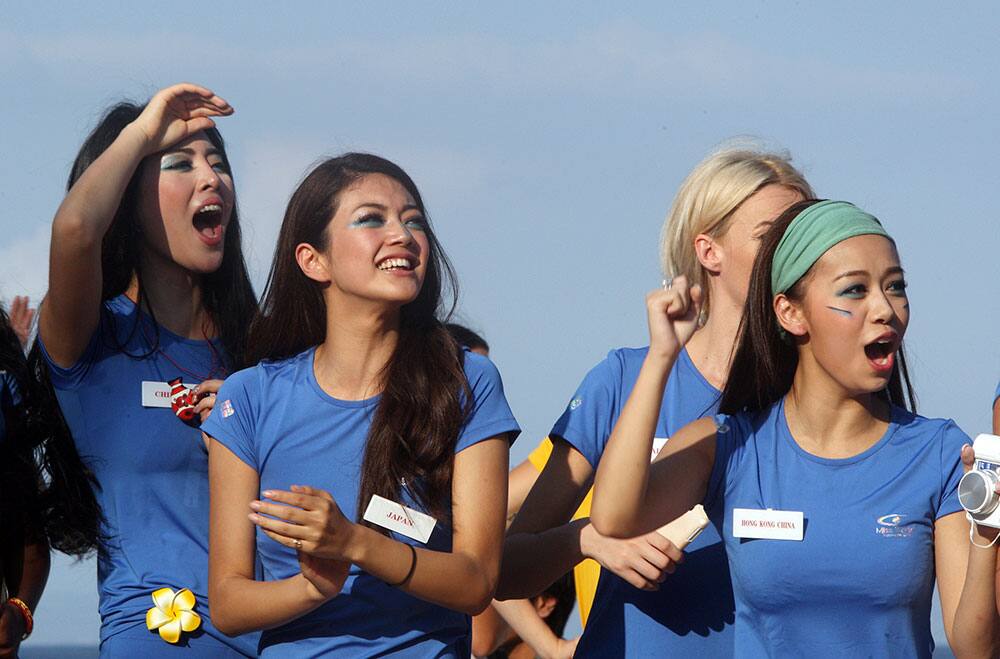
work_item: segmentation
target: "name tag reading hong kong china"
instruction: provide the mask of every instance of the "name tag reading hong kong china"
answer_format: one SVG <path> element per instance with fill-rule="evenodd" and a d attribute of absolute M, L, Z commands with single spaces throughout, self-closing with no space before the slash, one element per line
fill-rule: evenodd
<path fill-rule="evenodd" d="M 804 522 L 803 513 L 799 511 L 788 511 L 733 508 L 733 536 L 737 538 L 789 540 L 798 541 L 803 540 Z"/>
<path fill-rule="evenodd" d="M 379 526 L 426 544 L 429 539 L 436 524 L 435 518 L 426 514 L 374 494 L 364 514 L 363 519 Z"/>

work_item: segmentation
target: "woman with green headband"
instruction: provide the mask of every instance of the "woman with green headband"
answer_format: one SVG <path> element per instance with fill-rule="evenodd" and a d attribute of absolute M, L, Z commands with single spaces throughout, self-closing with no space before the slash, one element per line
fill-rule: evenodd
<path fill-rule="evenodd" d="M 655 416 L 673 362 L 696 328 L 703 294 L 682 279 L 647 297 L 651 343 L 649 353 L 599 466 L 591 520 L 600 533 L 625 538 L 660 526 L 702 501 L 726 544 L 736 603 L 736 656 L 871 656 L 930 657 L 934 646 L 930 630 L 931 598 L 936 577 L 947 637 L 956 655 L 996 656 L 1000 650 L 1000 625 L 996 605 L 996 529 L 970 526 L 958 503 L 957 482 L 974 457 L 966 435 L 952 421 L 916 416 L 902 353 L 902 339 L 910 319 L 906 286 L 895 244 L 875 218 L 846 202 L 810 201 L 797 204 L 781 215 L 764 236 L 754 265 L 737 349 L 717 417 L 698 420 L 676 433 L 650 466 Z"/>

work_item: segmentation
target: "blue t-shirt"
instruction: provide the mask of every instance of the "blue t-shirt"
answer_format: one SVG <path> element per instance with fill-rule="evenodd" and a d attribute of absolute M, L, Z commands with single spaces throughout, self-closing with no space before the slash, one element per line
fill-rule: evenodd
<path fill-rule="evenodd" d="M 641 591 L 607 570 L 602 570 L 592 610 L 578 648 L 579 657 L 623 656 L 629 657 L 674 656 L 729 657 L 733 654 L 734 603 L 724 545 L 713 525 L 709 525 L 686 549 L 685 561 L 661 585 L 658 591 Z M 608 357 L 589 372 L 549 434 L 563 438 L 584 455 L 596 470 L 614 426 L 632 390 L 648 350 L 623 348 L 609 352 Z M 671 435 L 690 422 L 716 412 L 720 393 L 706 381 L 683 349 L 670 373 L 656 429 L 655 451 Z M 721 511 L 708 509 L 710 517 L 721 515 Z"/>
<path fill-rule="evenodd" d="M 144 657 L 187 651 L 188 656 L 217 657 L 236 651 L 252 657 L 256 652 L 256 634 L 229 639 L 211 625 L 207 595 L 209 496 L 206 452 L 199 429 L 184 424 L 170 408 L 143 407 L 142 388 L 143 381 L 164 383 L 178 376 L 188 385 L 225 374 L 218 346 L 205 341 L 186 339 L 159 328 L 159 349 L 149 354 L 157 332 L 152 321 L 123 294 L 105 303 L 100 325 L 78 362 L 70 368 L 61 368 L 46 354 L 59 404 L 71 430 L 79 454 L 98 479 L 95 495 L 107 522 L 103 529 L 108 539 L 98 558 L 102 656 L 141 650 Z M 191 589 L 197 600 L 195 610 L 202 618 L 201 629 L 183 635 L 181 647 L 171 646 L 145 627 L 146 610 L 154 606 L 151 593 L 162 587 Z M 146 355 L 141 360 L 128 355 Z"/>
<path fill-rule="evenodd" d="M 265 362 L 230 376 L 218 394 L 219 404 L 202 429 L 257 472 L 261 489 L 287 490 L 294 483 L 329 491 L 345 516 L 356 522 L 361 470 L 369 430 L 379 397 L 356 401 L 335 400 L 320 388 L 313 371 L 314 348 L 283 361 Z M 341 593 L 321 607 L 289 623 L 263 632 L 260 644 L 262 657 L 366 656 L 469 657 L 471 653 L 469 617 L 410 595 L 353 566 Z M 465 351 L 464 368 L 474 400 L 473 410 L 457 441 L 456 453 L 491 437 L 507 434 L 512 441 L 520 431 L 504 396 L 500 375 L 488 358 Z M 281 580 L 300 573 L 296 552 L 274 541 L 257 528 L 256 545 L 265 580 Z M 451 551 L 452 531 L 440 519 L 425 547 L 439 551 Z M 394 539 L 419 546 L 419 542 L 394 533 Z M 411 498 L 403 503 L 418 508 Z"/>
<path fill-rule="evenodd" d="M 960 511 L 956 488 L 962 475 L 960 449 L 970 439 L 950 420 L 924 418 L 893 407 L 890 425 L 882 438 L 865 452 L 846 459 L 822 459 L 803 450 L 789 433 L 782 401 L 758 416 L 719 416 L 716 458 L 706 499 L 725 510 L 722 530 L 728 553 L 736 601 L 736 650 L 740 657 L 792 656 L 801 657 L 930 657 L 933 651 L 930 620 L 935 573 L 933 532 L 936 519 Z M 803 541 L 733 538 L 733 508 L 768 509 L 803 512 L 805 524 Z"/>

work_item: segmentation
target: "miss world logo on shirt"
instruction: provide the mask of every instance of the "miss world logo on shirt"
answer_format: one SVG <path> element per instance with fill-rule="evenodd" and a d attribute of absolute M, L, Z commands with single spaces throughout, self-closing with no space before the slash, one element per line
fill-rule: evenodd
<path fill-rule="evenodd" d="M 883 537 L 899 538 L 902 537 L 910 537 L 913 533 L 915 529 L 911 526 L 901 526 L 906 515 L 894 513 L 878 517 L 876 521 L 875 533 Z"/>

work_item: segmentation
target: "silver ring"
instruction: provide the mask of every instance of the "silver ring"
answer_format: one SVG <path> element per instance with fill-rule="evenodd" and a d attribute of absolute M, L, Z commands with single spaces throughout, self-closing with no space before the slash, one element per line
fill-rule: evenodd
<path fill-rule="evenodd" d="M 300 551 L 302 547 L 302 541 L 299 539 L 295 539 L 293 543 L 295 548 Z"/>

